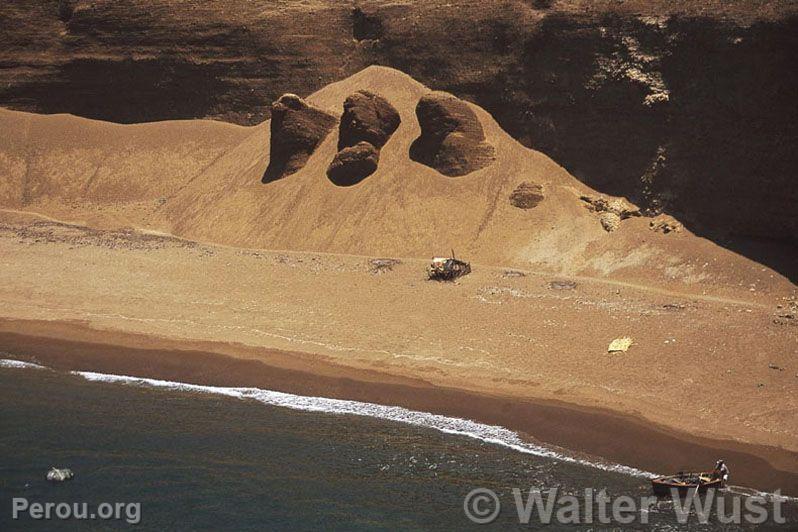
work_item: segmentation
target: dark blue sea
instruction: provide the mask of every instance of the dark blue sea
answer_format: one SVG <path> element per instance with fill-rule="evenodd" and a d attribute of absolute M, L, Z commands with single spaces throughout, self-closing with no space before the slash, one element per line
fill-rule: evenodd
<path fill-rule="evenodd" d="M 117 529 L 164 530 L 456 530 L 553 529 L 584 530 L 629 529 L 675 530 L 798 529 L 798 505 L 792 500 L 781 505 L 785 524 L 776 524 L 771 511 L 765 524 L 722 524 L 712 512 L 708 524 L 700 524 L 694 511 L 682 525 L 671 500 L 660 500 L 647 511 L 632 511 L 633 523 L 601 523 L 598 503 L 586 501 L 586 490 L 602 491 L 612 500 L 625 496 L 635 499 L 650 495 L 650 485 L 645 473 L 560 458 L 535 446 L 523 447 L 503 430 L 396 409 L 246 390 L 213 389 L 23 367 L 4 364 L 0 371 L 0 530 Z M 533 510 L 528 524 L 520 524 L 513 489 L 519 489 L 525 503 L 530 489 L 557 490 L 557 496 L 570 495 L 580 504 L 579 516 L 563 511 L 566 523 L 541 524 L 540 514 Z M 495 499 L 500 502 L 496 518 L 483 525 L 470 520 L 464 508 L 464 498 L 475 489 L 490 490 L 497 498 L 470 499 L 473 516 L 491 516 Z M 51 466 L 72 468 L 76 478 L 62 483 L 49 483 L 44 477 Z M 721 496 L 729 515 L 736 501 L 744 507 L 749 496 L 728 493 Z M 50 519 L 28 512 L 34 506 L 50 502 Z M 54 514 L 58 504 L 63 515 L 85 503 L 86 519 L 73 510 L 67 519 Z M 111 518 L 99 519 L 100 509 Z"/>

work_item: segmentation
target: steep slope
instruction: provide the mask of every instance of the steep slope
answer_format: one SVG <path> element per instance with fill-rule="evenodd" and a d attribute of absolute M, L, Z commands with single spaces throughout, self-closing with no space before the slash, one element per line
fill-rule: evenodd
<path fill-rule="evenodd" d="M 685 231 L 666 235 L 650 230 L 648 218 L 619 219 L 617 231 L 606 232 L 599 213 L 589 211 L 579 196 L 595 194 L 546 156 L 517 144 L 484 110 L 471 105 L 485 132 L 485 141 L 496 149 L 493 163 L 461 177 L 448 177 L 409 158 L 410 146 L 421 132 L 414 109 L 429 89 L 400 72 L 385 67 L 372 67 L 309 96 L 309 104 L 339 117 L 347 97 L 359 90 L 367 90 L 385 97 L 399 112 L 401 124 L 382 149 L 377 171 L 354 186 L 340 187 L 325 175 L 337 151 L 338 131 L 329 133 L 299 171 L 274 182 L 260 182 L 269 161 L 270 122 L 247 128 L 212 122 L 180 122 L 120 126 L 70 117 L 39 117 L 13 112 L 2 113 L 3 127 L 23 130 L 27 122 L 30 132 L 0 145 L 0 173 L 10 176 L 2 205 L 101 226 L 130 225 L 233 246 L 424 258 L 454 250 L 477 262 L 663 284 L 692 285 L 722 292 L 725 288 L 754 284 L 760 291 L 789 285 L 773 273 Z M 537 194 L 530 208 L 517 208 L 517 193 L 532 189 Z M 38 149 L 41 155 L 23 157 Z"/>
<path fill-rule="evenodd" d="M 208 121 L 179 121 L 125 126 L 64 115 L 43 116 L 0 109 L 0 127 L 5 133 L 0 139 L 0 204 L 13 209 L 31 209 L 73 219 L 101 221 L 105 210 L 109 216 L 128 210 L 136 211 L 126 216 L 131 223 L 143 221 L 143 217 L 163 204 L 166 198 L 200 174 L 218 158 L 246 137 L 248 129 L 240 126 Z"/>
<path fill-rule="evenodd" d="M 525 231 L 536 232 L 546 219 L 572 218 L 592 225 L 573 195 L 553 188 L 551 200 L 536 211 L 522 212 L 509 206 L 507 198 L 520 178 L 552 184 L 568 175 L 544 156 L 525 149 L 504 134 L 485 112 L 477 110 L 488 131 L 489 140 L 502 152 L 496 162 L 483 170 L 456 179 L 448 178 L 424 165 L 412 162 L 408 156 L 410 145 L 421 133 L 414 115 L 415 105 L 427 89 L 403 74 L 388 69 L 373 67 L 313 94 L 308 101 L 330 112 L 340 114 L 345 97 L 364 88 L 386 97 L 400 112 L 401 125 L 382 149 L 378 171 L 354 187 L 337 187 L 325 177 L 326 168 L 336 153 L 337 132 L 328 137 L 301 171 L 287 179 L 260 187 L 257 174 L 268 160 L 268 136 L 264 127 L 211 168 L 196 183 L 169 202 L 164 211 L 178 233 L 202 239 L 225 240 L 240 245 L 293 249 L 311 249 L 349 253 L 424 256 L 447 251 L 452 247 L 487 260 L 500 260 L 519 249 L 509 237 L 526 241 Z M 224 188 L 212 189 L 221 174 L 228 176 Z M 560 209 L 571 210 L 570 216 L 555 214 Z M 204 216 L 209 210 L 217 214 L 210 221 Z"/>
<path fill-rule="evenodd" d="M 450 92 L 485 107 L 514 138 L 553 157 L 573 175 L 602 192 L 632 197 L 642 207 L 676 214 L 686 225 L 724 245 L 783 268 L 794 259 L 798 221 L 792 174 L 796 164 L 796 45 L 798 4 L 785 0 L 681 1 L 605 0 L 432 0 L 425 2 L 402 0 L 313 1 L 235 0 L 180 1 L 168 0 L 50 0 L 19 0 L 0 4 L 0 104 L 22 110 L 69 113 L 122 122 L 208 117 L 254 125 L 269 116 L 269 103 L 286 91 L 304 96 L 373 63 L 395 67 L 436 89 Z M 774 249 L 775 255 L 747 244 L 748 238 L 793 245 Z"/>

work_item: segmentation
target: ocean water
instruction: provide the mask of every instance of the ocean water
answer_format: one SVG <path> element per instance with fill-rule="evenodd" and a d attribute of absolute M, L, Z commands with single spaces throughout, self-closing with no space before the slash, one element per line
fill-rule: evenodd
<path fill-rule="evenodd" d="M 635 512 L 634 522 L 601 524 L 598 503 L 585 504 L 584 490 L 603 490 L 612 499 L 625 495 L 636 499 L 650 494 L 648 473 L 610 464 L 594 464 L 527 443 L 505 429 L 401 409 L 343 401 L 301 397 L 254 389 L 222 389 L 85 373 L 72 374 L 7 362 L 0 364 L 0 530 L 76 529 L 211 530 L 358 530 L 543 529 L 537 512 L 533 511 L 529 524 L 520 524 L 513 489 L 520 489 L 525 500 L 529 489 L 557 489 L 559 495 L 574 494 L 580 504 L 579 524 L 553 524 L 546 528 L 577 530 L 616 528 L 670 530 L 798 529 L 798 506 L 793 500 L 781 506 L 786 523 L 778 525 L 771 519 L 763 525 L 721 524 L 714 513 L 705 525 L 693 514 L 687 524 L 680 524 L 671 501 L 660 501 L 645 513 Z M 35 503 L 87 503 L 88 515 L 105 503 L 118 504 L 118 513 L 112 519 L 56 519 L 34 519 L 24 511 L 13 520 L 14 499 Z M 502 506 L 490 524 L 476 524 L 465 515 L 464 498 L 478 487 L 493 491 Z M 44 479 L 50 466 L 69 467 L 76 473 L 74 480 L 54 485 Z M 727 494 L 722 497 L 728 514 L 736 499 L 745 503 L 743 495 Z M 488 500 L 477 503 L 477 510 L 493 509 Z M 590 525 L 584 522 L 588 513 L 594 518 Z"/>

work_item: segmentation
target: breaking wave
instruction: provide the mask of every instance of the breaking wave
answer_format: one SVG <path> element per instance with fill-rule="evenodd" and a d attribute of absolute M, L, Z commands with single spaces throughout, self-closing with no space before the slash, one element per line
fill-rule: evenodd
<path fill-rule="evenodd" d="M 79 371 L 71 372 L 90 381 L 154 387 L 189 392 L 215 394 L 246 400 L 253 400 L 268 405 L 288 408 L 301 411 L 373 417 L 437 430 L 444 433 L 464 436 L 499 445 L 527 454 L 583 465 L 606 471 L 646 478 L 654 478 L 653 473 L 622 465 L 584 459 L 525 441 L 515 432 L 503 427 L 485 424 L 462 418 L 451 417 L 398 407 L 346 400 L 304 396 L 256 388 L 238 387 L 220 387 L 190 384 L 153 379 Z"/>
<path fill-rule="evenodd" d="M 37 364 L 11 359 L 0 359 L 0 367 L 5 368 L 16 368 L 39 369 L 47 369 L 46 367 Z"/>
<path fill-rule="evenodd" d="M 249 387 L 217 387 L 146 378 L 81 371 L 73 371 L 69 373 L 93 382 L 116 383 L 189 392 L 221 395 L 242 400 L 253 400 L 269 405 L 310 412 L 371 417 L 437 430 L 444 433 L 463 436 L 498 445 L 523 453 L 642 478 L 655 478 L 657 474 L 628 466 L 573 456 L 562 450 L 557 450 L 525 441 L 515 432 L 504 427 L 485 424 L 462 418 L 451 417 L 403 408 L 348 400 L 303 396 Z M 798 501 L 798 498 L 760 491 L 738 486 L 729 486 L 727 490 L 738 495 L 763 497 L 769 499 L 777 496 L 783 500 Z M 0 368 L 50 369 L 39 364 L 10 359 L 0 359 Z"/>

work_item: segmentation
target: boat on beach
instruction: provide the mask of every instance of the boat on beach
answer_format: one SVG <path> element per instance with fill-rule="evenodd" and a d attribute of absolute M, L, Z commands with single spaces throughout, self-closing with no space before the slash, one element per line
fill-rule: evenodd
<path fill-rule="evenodd" d="M 710 489 L 720 489 L 724 487 L 724 480 L 713 472 L 685 472 L 681 471 L 672 475 L 655 478 L 651 480 L 653 492 L 657 496 L 671 496 L 672 490 L 676 490 L 679 495 L 686 495 L 690 489 L 697 489 L 698 493 L 703 493 Z"/>

